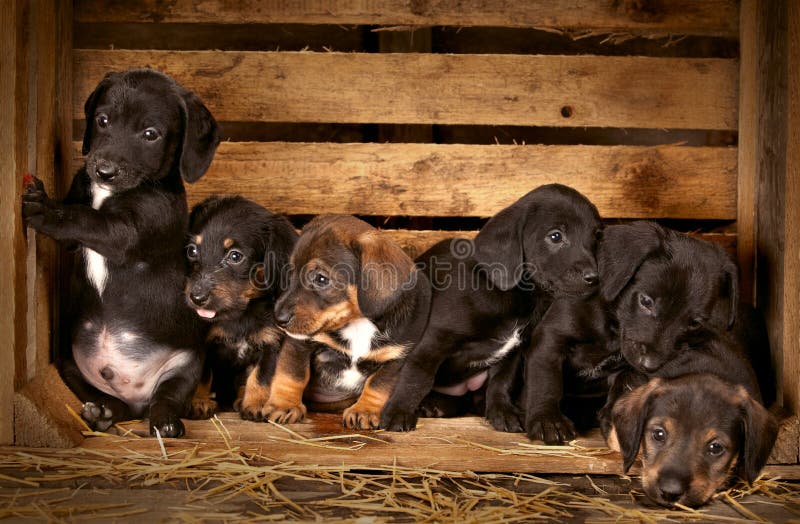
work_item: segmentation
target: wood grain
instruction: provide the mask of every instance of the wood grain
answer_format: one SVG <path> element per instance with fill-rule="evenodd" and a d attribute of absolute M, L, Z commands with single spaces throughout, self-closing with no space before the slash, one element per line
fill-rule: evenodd
<path fill-rule="evenodd" d="M 134 2 L 111 2 L 107 0 L 82 0 L 76 3 L 76 20 L 80 22 L 123 22 L 214 23 L 239 24 L 266 23 L 401 25 L 441 25 L 519 27 L 618 33 L 678 33 L 716 35 L 733 37 L 737 36 L 737 3 L 733 0 L 672 0 L 668 2 L 650 2 L 587 0 L 556 2 L 541 0 L 487 2 L 478 0 L 419 0 L 412 2 L 404 0 L 319 0 L 299 2 L 283 2 L 251 0 L 232 2 L 221 0 L 180 0 L 168 2 L 149 0 Z"/>
<path fill-rule="evenodd" d="M 395 54 L 280 52 L 149 51 L 74 50 L 74 72 L 73 117 L 82 120 L 84 100 L 107 71 L 149 66 L 171 75 L 188 88 L 198 93 L 219 121 L 308 122 L 400 124 L 454 124 L 709 129 L 737 129 L 738 69 L 736 60 L 711 59 L 587 56 Z"/>
<path fill-rule="evenodd" d="M 69 413 L 68 408 L 79 414 L 82 404 L 64 383 L 54 364 L 40 369 L 36 377 L 15 395 L 14 402 L 15 444 L 21 446 L 50 447 L 71 447 L 80 444 L 83 440 L 81 429 L 74 417 Z"/>

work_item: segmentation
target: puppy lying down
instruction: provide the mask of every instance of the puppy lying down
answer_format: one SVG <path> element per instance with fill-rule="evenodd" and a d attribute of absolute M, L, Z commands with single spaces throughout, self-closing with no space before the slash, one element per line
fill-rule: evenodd
<path fill-rule="evenodd" d="M 622 396 L 612 409 L 612 425 L 607 445 L 623 455 L 624 467 L 627 473 L 641 448 L 643 490 L 651 500 L 663 506 L 683 505 L 693 507 L 705 504 L 728 479 L 734 462 L 737 475 L 752 484 L 766 463 L 777 436 L 778 424 L 775 418 L 740 385 L 734 385 L 708 373 L 697 373 L 671 379 L 656 378 Z"/>

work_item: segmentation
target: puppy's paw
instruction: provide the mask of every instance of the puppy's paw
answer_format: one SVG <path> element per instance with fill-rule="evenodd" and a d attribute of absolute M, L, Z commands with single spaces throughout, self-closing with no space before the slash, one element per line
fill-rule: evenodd
<path fill-rule="evenodd" d="M 234 406 L 234 410 L 238 412 L 243 420 L 254 421 L 259 422 L 268 420 L 269 414 L 273 408 L 269 408 L 268 397 L 264 395 L 257 395 L 249 394 L 246 390 L 243 396 L 235 401 Z"/>
<path fill-rule="evenodd" d="M 418 417 L 416 413 L 412 411 L 406 411 L 401 409 L 389 407 L 385 407 L 381 416 L 380 427 L 387 430 L 400 432 L 411 431 L 416 428 Z"/>
<path fill-rule="evenodd" d="M 486 418 L 495 430 L 504 432 L 517 433 L 523 432 L 522 424 L 520 415 L 512 406 L 500 408 L 487 409 Z"/>
<path fill-rule="evenodd" d="M 378 429 L 380 425 L 380 409 L 376 409 L 364 406 L 357 403 L 344 410 L 342 423 L 345 427 L 353 429 Z"/>
<path fill-rule="evenodd" d="M 156 436 L 156 429 L 162 438 L 178 438 L 185 435 L 185 426 L 177 415 L 169 414 L 170 415 L 165 414 L 163 415 L 155 416 L 151 415 L 150 422 L 150 432 L 151 436 Z"/>
<path fill-rule="evenodd" d="M 566 417 L 559 412 L 552 413 L 532 414 L 526 418 L 525 426 L 525 430 L 529 439 L 542 441 L 550 445 L 563 443 L 572 440 L 576 437 L 576 432 L 573 423 Z"/>
<path fill-rule="evenodd" d="M 217 411 L 218 405 L 216 401 L 212 399 L 204 397 L 196 397 L 192 399 L 188 418 L 196 420 L 202 420 L 211 418 Z"/>
<path fill-rule="evenodd" d="M 267 420 L 281 424 L 289 424 L 302 421 L 306 415 L 306 408 L 303 404 L 284 406 L 278 406 L 269 403 L 261 410 L 262 416 L 262 420 Z"/>
<path fill-rule="evenodd" d="M 111 407 L 107 406 L 101 402 L 90 402 L 83 403 L 81 413 L 81 417 L 93 431 L 105 431 L 114 424 L 114 413 Z"/>

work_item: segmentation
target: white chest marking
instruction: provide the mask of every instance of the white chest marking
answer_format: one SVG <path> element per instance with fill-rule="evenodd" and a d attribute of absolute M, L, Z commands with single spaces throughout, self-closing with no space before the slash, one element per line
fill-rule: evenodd
<path fill-rule="evenodd" d="M 242 360 L 244 359 L 246 355 L 250 348 L 249 343 L 245 340 L 243 340 L 238 344 L 237 349 L 237 354 L 239 359 Z"/>
<path fill-rule="evenodd" d="M 515 328 L 511 334 L 502 345 L 499 349 L 498 349 L 488 358 L 482 361 L 475 362 L 470 366 L 481 368 L 488 367 L 501 360 L 514 348 L 521 344 L 522 340 L 520 336 L 521 332 L 521 328 Z"/>
<path fill-rule="evenodd" d="M 90 249 L 84 248 L 84 256 L 86 263 L 86 271 L 87 277 L 97 291 L 100 296 L 102 296 L 108 277 L 108 271 L 105 257 Z M 92 182 L 92 207 L 98 210 L 106 198 L 111 195 L 110 189 L 101 186 Z"/>
<path fill-rule="evenodd" d="M 365 378 L 363 374 L 358 370 L 357 365 L 360 360 L 368 355 L 371 349 L 373 340 L 379 329 L 367 318 L 360 318 L 351 322 L 340 331 L 341 337 L 349 343 L 351 364 L 349 368 L 344 371 L 341 376 L 340 382 L 342 386 L 355 389 L 361 387 Z"/>

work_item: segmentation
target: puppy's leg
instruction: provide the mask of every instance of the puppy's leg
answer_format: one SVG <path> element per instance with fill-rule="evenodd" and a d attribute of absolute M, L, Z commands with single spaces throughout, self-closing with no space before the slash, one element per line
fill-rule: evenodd
<path fill-rule="evenodd" d="M 271 348 L 265 348 L 258 363 L 248 373 L 246 382 L 241 394 L 241 398 L 237 403 L 237 409 L 244 420 L 260 421 L 265 420 L 265 410 L 270 397 L 270 386 L 275 374 L 278 353 Z"/>
<path fill-rule="evenodd" d="M 293 423 L 302 420 L 306 414 L 306 408 L 302 401 L 303 393 L 310 379 L 310 361 L 312 350 L 311 346 L 287 337 L 280 351 L 277 361 L 274 376 L 271 383 L 269 401 L 262 411 L 262 418 L 268 420 L 279 423 Z"/>
<path fill-rule="evenodd" d="M 473 391 L 461 396 L 456 396 L 448 395 L 435 391 L 431 391 L 422 401 L 417 411 L 418 417 L 425 418 L 446 418 L 466 415 L 470 410 L 473 404 Z"/>
<path fill-rule="evenodd" d="M 504 359 L 492 366 L 489 371 L 487 383 L 485 416 L 496 430 L 507 432 L 522 432 L 521 413 L 512 400 L 512 392 L 517 381 L 522 358 L 519 351 L 515 351 Z"/>
<path fill-rule="evenodd" d="M 395 385 L 402 364 L 402 360 L 394 360 L 383 365 L 372 375 L 366 380 L 363 390 L 356 403 L 344 410 L 343 415 L 343 426 L 354 429 L 378 429 L 382 411 Z"/>
<path fill-rule="evenodd" d="M 127 404 L 121 400 L 102 392 L 86 382 L 78 368 L 72 359 L 68 358 L 61 363 L 61 375 L 67 385 L 83 403 L 81 416 L 90 428 L 96 431 L 105 431 L 117 422 L 134 418 L 131 410 Z"/>
<path fill-rule="evenodd" d="M 202 371 L 202 360 L 198 358 L 191 361 L 174 375 L 160 382 L 157 387 L 149 406 L 149 422 L 151 435 L 155 436 L 157 431 L 163 437 L 177 438 L 185 435 L 185 428 L 180 418 L 188 414 L 192 397 L 197 387 Z"/>
<path fill-rule="evenodd" d="M 188 418 L 197 420 L 202 419 L 209 419 L 216 413 L 218 406 L 216 401 L 211 398 L 211 391 L 213 380 L 213 372 L 208 366 L 204 366 L 203 375 L 196 388 L 191 402 L 191 406 L 189 411 Z"/>

